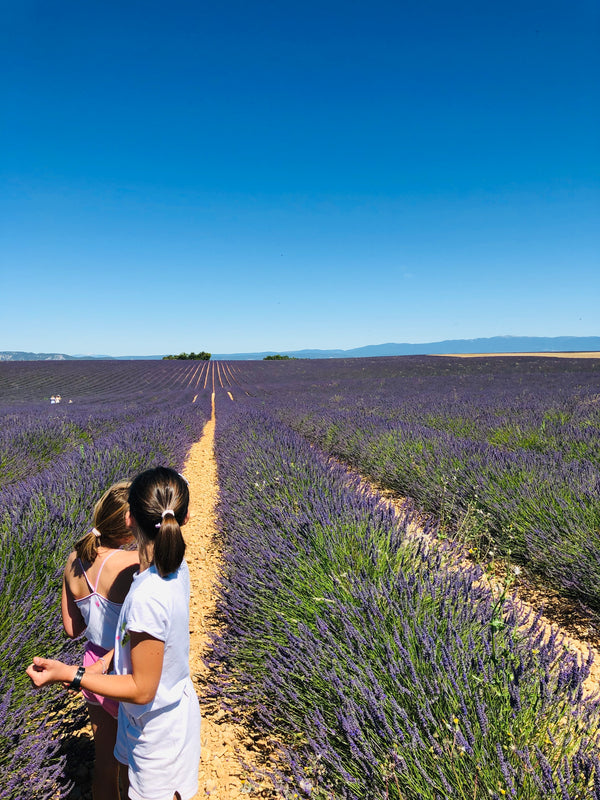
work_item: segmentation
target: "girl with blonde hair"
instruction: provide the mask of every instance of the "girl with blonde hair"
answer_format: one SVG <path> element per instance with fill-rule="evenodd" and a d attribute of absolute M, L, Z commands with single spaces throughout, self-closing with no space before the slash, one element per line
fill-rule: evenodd
<path fill-rule="evenodd" d="M 76 638 L 83 634 L 87 640 L 83 658 L 84 668 L 99 662 L 103 673 L 108 672 L 120 611 L 138 566 L 137 550 L 121 549 L 132 544 L 134 536 L 126 524 L 130 481 L 123 481 L 113 484 L 96 503 L 93 514 L 93 528 L 76 542 L 74 551 L 69 555 L 64 571 L 61 605 L 63 625 L 66 633 L 70 638 Z M 119 798 L 118 779 L 118 763 L 113 753 L 117 732 L 118 703 L 88 690 L 83 690 L 94 735 L 95 763 L 92 787 L 94 800 L 114 800 Z"/>

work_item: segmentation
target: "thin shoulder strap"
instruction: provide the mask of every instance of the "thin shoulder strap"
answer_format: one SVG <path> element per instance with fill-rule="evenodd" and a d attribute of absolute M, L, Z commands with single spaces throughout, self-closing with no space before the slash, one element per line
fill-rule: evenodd
<path fill-rule="evenodd" d="M 78 559 L 81 569 L 86 581 L 91 592 L 94 592 L 95 590 L 90 581 L 87 574 L 86 570 L 84 569 L 82 560 L 79 557 Z"/>
<path fill-rule="evenodd" d="M 100 579 L 101 574 L 104 567 L 107 561 L 114 555 L 119 551 L 117 550 L 112 550 L 104 559 L 97 574 L 96 581 L 93 591 L 96 592 Z M 86 578 L 87 581 L 87 575 Z M 88 583 L 89 585 L 89 580 Z"/>

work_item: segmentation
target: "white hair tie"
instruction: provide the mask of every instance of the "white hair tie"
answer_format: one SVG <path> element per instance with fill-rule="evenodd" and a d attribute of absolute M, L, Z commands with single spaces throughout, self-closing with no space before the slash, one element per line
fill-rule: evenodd
<path fill-rule="evenodd" d="M 161 512 L 161 518 L 164 519 L 166 515 L 170 514 L 174 516 L 175 518 L 175 513 L 173 509 L 167 509 Z M 162 521 L 161 523 L 157 523 L 155 526 L 156 528 L 160 528 Z"/>
<path fill-rule="evenodd" d="M 91 531 L 97 539 L 101 537 L 101 532 L 95 527 L 93 527 Z"/>

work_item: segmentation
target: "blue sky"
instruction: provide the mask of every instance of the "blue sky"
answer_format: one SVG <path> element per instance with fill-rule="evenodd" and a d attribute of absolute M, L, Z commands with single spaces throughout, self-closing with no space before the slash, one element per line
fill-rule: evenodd
<path fill-rule="evenodd" d="M 385 342 L 420 342 L 499 335 L 599 335 L 600 8 L 596 1 L 482 3 L 354 1 L 202 2 L 21 0 L 1 9 L 0 60 L 2 65 L 1 196 L 2 309 L 0 313 L 0 349 L 136 355 L 201 350 L 219 353 L 308 348 L 349 348 Z"/>

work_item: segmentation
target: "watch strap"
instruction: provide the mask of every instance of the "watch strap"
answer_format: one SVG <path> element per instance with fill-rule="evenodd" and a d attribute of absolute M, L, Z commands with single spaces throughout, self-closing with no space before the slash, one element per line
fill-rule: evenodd
<path fill-rule="evenodd" d="M 73 679 L 69 685 L 69 689 L 76 691 L 80 689 L 81 682 L 83 677 L 85 673 L 85 666 L 79 666 L 75 675 Z"/>

